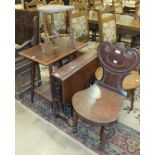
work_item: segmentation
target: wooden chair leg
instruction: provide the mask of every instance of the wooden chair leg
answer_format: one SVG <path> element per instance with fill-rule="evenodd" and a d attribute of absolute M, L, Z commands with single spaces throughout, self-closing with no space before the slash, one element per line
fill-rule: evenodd
<path fill-rule="evenodd" d="M 67 121 L 67 123 L 68 123 L 70 127 L 72 127 L 74 133 L 78 132 L 77 131 L 78 118 L 78 114 L 77 116 L 76 112 L 74 112 L 74 116 L 69 118 Z"/>
<path fill-rule="evenodd" d="M 131 105 L 130 110 L 132 111 L 134 107 L 134 101 L 135 89 L 131 89 Z"/>
<path fill-rule="evenodd" d="M 99 148 L 102 150 L 104 143 L 105 143 L 104 138 L 104 126 L 101 126 L 100 129 L 100 143 Z"/>
<path fill-rule="evenodd" d="M 104 140 L 104 126 L 101 126 L 100 131 L 100 144 L 103 144 Z"/>
<path fill-rule="evenodd" d="M 76 112 L 74 112 L 73 121 L 73 131 L 75 134 L 78 130 L 77 131 L 78 118 L 78 114 L 77 116 Z"/>

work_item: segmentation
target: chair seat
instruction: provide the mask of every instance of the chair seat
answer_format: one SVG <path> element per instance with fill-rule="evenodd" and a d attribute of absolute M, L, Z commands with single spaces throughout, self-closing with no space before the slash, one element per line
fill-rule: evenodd
<path fill-rule="evenodd" d="M 120 110 L 121 110 L 122 105 L 123 101 L 123 96 L 117 93 L 103 87 L 98 86 L 98 85 L 95 84 L 93 85 L 87 89 L 78 92 L 73 96 L 72 101 L 73 107 L 76 113 L 78 114 L 83 118 L 87 119 L 88 121 L 100 124 L 109 123 L 114 121 L 118 119 Z"/>

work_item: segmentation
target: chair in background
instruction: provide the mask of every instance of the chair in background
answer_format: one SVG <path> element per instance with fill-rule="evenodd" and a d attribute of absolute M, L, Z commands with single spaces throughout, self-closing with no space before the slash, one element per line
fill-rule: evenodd
<path fill-rule="evenodd" d="M 17 97 L 23 92 L 30 88 L 31 88 L 31 66 L 32 62 L 27 59 L 23 57 L 18 54 L 19 52 L 28 48 L 30 48 L 38 44 L 39 44 L 39 19 L 38 12 L 36 11 L 24 10 L 16 9 L 15 12 L 15 41 L 16 45 L 15 54 L 15 87 L 16 85 L 15 92 Z M 39 84 L 41 79 L 40 76 L 40 74 L 39 65 L 36 65 L 36 84 Z"/>
<path fill-rule="evenodd" d="M 111 43 L 115 43 L 117 41 L 116 30 L 116 19 L 115 15 L 114 10 L 113 8 L 107 7 L 106 9 L 102 10 L 98 10 L 98 21 L 99 33 L 101 42 L 105 41 Z"/>
<path fill-rule="evenodd" d="M 101 9 L 104 7 L 102 1 L 103 0 L 92 0 L 92 6 L 94 11 Z"/>
<path fill-rule="evenodd" d="M 75 7 L 75 11 L 74 9 L 73 13 L 83 11 L 87 13 L 88 9 L 87 11 L 87 0 L 84 1 L 71 3 L 73 4 L 70 5 L 73 5 Z"/>
<path fill-rule="evenodd" d="M 116 121 L 119 117 L 119 113 L 121 109 L 124 97 L 122 97 L 127 95 L 127 92 L 122 88 L 122 84 L 123 78 L 131 72 L 139 63 L 139 54 L 136 50 L 132 49 L 123 49 L 117 45 L 117 46 L 104 42 L 104 43 L 100 44 L 99 48 L 98 49 L 98 56 L 101 64 L 104 69 L 105 74 L 104 75 L 100 81 L 97 81 L 87 89 L 78 92 L 73 95 L 72 99 L 72 103 L 74 111 L 74 115 L 72 124 L 71 124 L 74 130 L 72 131 L 77 131 L 77 128 L 78 118 L 89 123 L 97 125 L 101 127 L 100 130 L 100 146 L 102 146 L 103 145 L 105 141 L 104 136 L 104 130 L 107 126 Z"/>
<path fill-rule="evenodd" d="M 90 36 L 89 38 L 88 20 L 87 14 L 88 13 L 84 12 L 80 11 L 82 12 L 73 13 L 72 16 L 73 20 L 72 18 L 73 34 L 73 35 L 75 39 L 81 41 L 86 42 L 87 45 L 79 51 L 84 53 L 87 52 L 97 52 L 97 48 L 99 44 L 99 42 L 93 41 L 89 41 Z"/>

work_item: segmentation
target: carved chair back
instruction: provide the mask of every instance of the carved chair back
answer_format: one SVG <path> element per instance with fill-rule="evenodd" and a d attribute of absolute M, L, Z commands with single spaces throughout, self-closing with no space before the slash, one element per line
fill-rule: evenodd
<path fill-rule="evenodd" d="M 33 11 L 20 9 L 16 9 L 15 12 L 15 43 L 18 44 L 22 44 L 27 41 L 30 40 L 31 40 L 32 45 L 35 45 L 39 43 L 39 16 L 37 11 Z"/>
<path fill-rule="evenodd" d="M 110 89 L 119 93 L 122 95 L 126 96 L 127 94 L 127 92 L 123 89 L 122 85 L 122 81 L 124 77 L 130 73 L 139 63 L 139 52 L 138 52 L 134 49 L 129 48 L 129 49 L 124 47 L 121 42 L 120 44 L 118 43 L 114 45 L 111 45 L 111 44 L 107 42 L 102 42 L 98 48 L 98 56 L 101 64 L 104 69 L 104 75 L 100 81 L 96 81 L 96 83 L 100 85 Z"/>
<path fill-rule="evenodd" d="M 82 11 L 80 12 L 72 13 L 72 23 L 73 33 L 73 37 L 77 40 L 85 42 L 88 41 L 89 37 L 88 22 L 88 18 L 86 12 L 82 12 Z"/>
<path fill-rule="evenodd" d="M 108 9 L 100 10 L 98 10 L 98 24 L 99 28 L 100 40 L 101 42 L 105 41 L 106 42 L 115 43 L 116 41 L 116 20 L 115 13 L 114 13 L 112 8 L 110 9 L 106 8 Z"/>

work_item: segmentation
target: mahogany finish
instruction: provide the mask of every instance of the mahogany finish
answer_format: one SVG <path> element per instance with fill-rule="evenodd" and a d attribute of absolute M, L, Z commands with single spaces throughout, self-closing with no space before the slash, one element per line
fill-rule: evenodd
<path fill-rule="evenodd" d="M 89 53 L 82 54 L 82 55 L 77 58 L 73 60 L 69 63 L 60 68 L 55 72 L 52 75 L 52 76 L 54 83 L 59 85 L 60 86 L 56 86 L 55 89 L 59 89 L 56 87 L 60 87 L 60 93 L 58 96 L 58 100 L 61 96 L 62 100 L 61 102 L 62 102 L 64 106 L 67 104 L 71 104 L 71 99 L 74 93 L 75 93 L 78 91 L 86 88 L 90 81 L 91 80 L 90 77 L 93 77 L 94 73 L 98 66 L 99 65 L 98 60 L 97 54 L 89 52 Z"/>
<path fill-rule="evenodd" d="M 140 76 L 138 72 L 134 70 L 132 71 L 131 72 L 131 73 L 124 78 L 123 81 L 122 86 L 123 84 L 123 88 L 127 90 L 137 88 L 140 84 Z M 95 73 L 95 76 L 97 80 L 101 80 L 104 74 L 103 68 L 102 67 L 98 67 Z"/>
<path fill-rule="evenodd" d="M 33 62 L 32 65 L 32 71 L 31 75 L 32 79 L 31 100 L 31 102 L 33 102 L 34 94 L 34 88 L 35 70 L 35 65 L 39 63 L 40 63 L 49 67 L 50 82 L 49 87 L 47 87 L 43 85 L 36 89 L 36 92 L 50 101 L 51 101 L 51 105 L 53 109 L 53 112 L 55 116 L 57 115 L 56 106 L 56 104 L 53 95 L 54 94 L 53 90 L 53 86 L 54 84 L 51 76 L 53 72 L 52 67 L 53 64 L 61 60 L 65 57 L 70 55 L 70 54 L 74 53 L 81 48 L 85 46 L 85 44 L 77 41 L 75 41 L 75 48 L 69 46 L 69 44 L 65 44 L 68 42 L 61 42 L 65 40 L 63 39 L 62 41 L 61 38 L 55 39 L 57 40 L 52 40 L 54 41 L 49 44 L 46 44 L 40 45 L 30 48 L 19 53 L 21 55 L 27 58 Z"/>
<path fill-rule="evenodd" d="M 139 88 L 140 82 L 140 76 L 138 71 L 132 70 L 131 73 L 124 78 L 123 81 L 122 86 L 123 84 L 123 89 L 127 90 L 128 91 L 131 98 L 131 105 L 130 110 L 133 110 L 134 106 L 134 100 L 135 90 L 138 86 Z M 95 73 L 95 76 L 97 80 L 101 80 L 103 76 L 104 72 L 102 67 L 98 67 Z"/>
<path fill-rule="evenodd" d="M 73 98 L 72 99 L 72 103 L 75 113 L 75 115 L 73 119 L 73 127 L 76 128 L 77 126 L 78 118 L 80 118 L 85 121 L 91 123 L 101 126 L 100 135 L 100 139 L 101 145 L 105 142 L 103 137 L 104 131 L 104 126 L 105 126 L 117 120 L 119 116 L 119 113 L 121 109 L 123 101 L 123 95 L 127 95 L 125 91 L 122 87 L 122 81 L 125 76 L 129 74 L 132 69 L 136 67 L 139 63 L 139 55 L 136 50 L 130 49 L 121 48 L 121 46 L 115 45 L 117 46 L 113 45 L 113 46 L 106 42 L 105 42 L 101 44 L 100 45 L 98 49 L 98 56 L 101 64 L 104 69 L 104 75 L 101 81 L 96 81 L 94 85 L 90 86 L 88 89 L 80 91 L 74 94 Z"/>
<path fill-rule="evenodd" d="M 59 60 L 77 51 L 83 47 L 85 46 L 85 44 L 81 42 L 77 41 L 75 41 L 75 48 L 70 47 L 65 44 L 65 42 L 61 42 L 65 40 L 63 40 L 59 39 L 61 40 L 58 40 L 52 44 L 52 43 L 48 45 L 47 44 L 46 50 L 48 50 L 48 52 L 43 53 L 42 48 L 45 48 L 41 45 L 39 45 L 29 49 L 25 50 L 21 52 L 20 51 L 20 56 L 21 55 L 33 61 L 40 63 L 44 65 L 48 65 L 54 63 Z"/>

